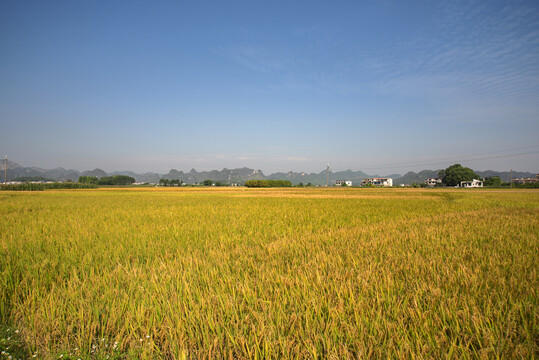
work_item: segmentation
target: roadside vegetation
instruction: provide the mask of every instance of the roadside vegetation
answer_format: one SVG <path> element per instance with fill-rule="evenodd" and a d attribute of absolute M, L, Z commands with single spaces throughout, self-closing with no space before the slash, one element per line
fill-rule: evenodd
<path fill-rule="evenodd" d="M 132 177 L 124 175 L 116 175 L 114 176 L 110 176 L 99 178 L 91 176 L 80 176 L 78 181 L 81 183 L 100 185 L 130 185 L 135 183 L 135 179 Z"/>
<path fill-rule="evenodd" d="M 261 188 L 280 187 L 292 187 L 292 183 L 290 181 L 284 180 L 250 180 L 245 182 L 245 186 L 251 188 Z"/>
<path fill-rule="evenodd" d="M 52 183 L 31 183 L 9 184 L 4 184 L 0 185 L 0 191 L 38 191 L 49 190 L 72 189 L 93 189 L 97 188 L 97 185 L 93 184 L 78 183 L 70 182 L 54 182 Z"/>
<path fill-rule="evenodd" d="M 264 358 L 268 359 L 321 358 L 533 358 L 539 355 L 539 309 L 537 261 L 539 250 L 539 193 L 535 190 L 512 190 L 301 188 L 256 189 L 242 188 L 158 188 L 106 188 L 92 190 L 0 193 L 0 348 L 14 357 L 52 359 L 101 359 Z"/>

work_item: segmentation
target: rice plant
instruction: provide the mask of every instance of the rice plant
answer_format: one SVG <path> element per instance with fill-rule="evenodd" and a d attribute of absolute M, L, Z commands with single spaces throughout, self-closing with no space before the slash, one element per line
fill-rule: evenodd
<path fill-rule="evenodd" d="M 170 359 L 201 358 L 277 359 L 334 358 L 535 358 L 539 353 L 539 322 L 537 264 L 539 252 L 539 194 L 536 190 L 338 189 L 177 188 L 111 189 L 0 193 L 0 329 L 17 329 L 18 353 L 41 358 L 105 359 L 158 358 Z"/>

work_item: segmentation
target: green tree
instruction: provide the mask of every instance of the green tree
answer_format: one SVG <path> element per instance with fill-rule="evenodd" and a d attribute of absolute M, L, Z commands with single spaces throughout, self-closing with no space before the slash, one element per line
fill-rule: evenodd
<path fill-rule="evenodd" d="M 484 180 L 484 186 L 502 186 L 502 180 L 498 177 L 491 177 Z"/>
<path fill-rule="evenodd" d="M 202 183 L 203 186 L 212 186 L 213 184 L 212 180 L 211 180 L 207 179 L 209 180 L 204 180 Z"/>
<path fill-rule="evenodd" d="M 78 182 L 81 183 L 96 184 L 98 183 L 98 179 L 97 177 L 89 176 L 79 176 Z"/>
<path fill-rule="evenodd" d="M 134 183 L 135 179 L 131 177 L 124 175 L 115 175 L 117 176 L 109 177 L 104 177 L 98 180 L 97 184 L 100 185 L 129 185 Z"/>
<path fill-rule="evenodd" d="M 113 185 L 129 185 L 133 184 L 136 180 L 132 177 L 124 175 L 115 175 L 117 176 L 113 176 L 112 182 L 113 180 Z"/>
<path fill-rule="evenodd" d="M 459 185 L 463 181 L 470 181 L 474 179 L 478 179 L 481 177 L 475 173 L 471 168 L 464 167 L 459 164 L 454 164 L 445 169 L 439 172 L 438 177 L 442 179 L 442 183 L 447 186 L 455 186 Z"/>
<path fill-rule="evenodd" d="M 292 185 L 290 181 L 286 180 L 250 180 L 245 183 L 246 188 L 247 187 L 292 187 Z"/>

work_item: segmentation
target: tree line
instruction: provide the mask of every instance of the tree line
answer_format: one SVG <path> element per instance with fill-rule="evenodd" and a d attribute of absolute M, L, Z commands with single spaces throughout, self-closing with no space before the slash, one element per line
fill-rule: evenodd
<path fill-rule="evenodd" d="M 159 181 L 159 185 L 167 187 L 168 186 L 179 186 L 183 184 L 183 181 L 178 179 L 171 179 L 173 180 L 165 179 L 160 179 Z"/>
<path fill-rule="evenodd" d="M 136 180 L 132 177 L 124 175 L 117 175 L 113 176 L 99 178 L 91 176 L 80 176 L 78 182 L 81 183 L 91 184 L 98 185 L 132 185 Z"/>
<path fill-rule="evenodd" d="M 10 184 L 0 185 L 0 190 L 15 191 L 41 191 L 46 190 L 69 189 L 92 189 L 97 188 L 97 184 L 81 183 L 67 182 L 63 183 L 57 182 L 52 183 L 32 183 Z"/>
<path fill-rule="evenodd" d="M 286 180 L 250 180 L 245 183 L 246 188 L 247 187 L 265 188 L 274 187 L 292 187 L 292 185 L 290 181 Z"/>

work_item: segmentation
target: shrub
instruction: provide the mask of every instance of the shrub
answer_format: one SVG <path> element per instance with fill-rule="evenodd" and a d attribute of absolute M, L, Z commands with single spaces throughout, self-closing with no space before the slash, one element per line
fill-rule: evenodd
<path fill-rule="evenodd" d="M 247 187 L 256 187 L 260 188 L 279 187 L 292 187 L 292 185 L 290 181 L 286 180 L 250 180 L 245 183 L 246 188 Z"/>
<path fill-rule="evenodd" d="M 58 183 L 33 183 L 13 184 L 1 185 L 0 190 L 9 191 L 39 191 L 57 189 L 93 189 L 98 187 L 94 184 L 82 183 L 76 183 L 70 182 L 62 183 L 56 182 Z"/>

